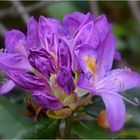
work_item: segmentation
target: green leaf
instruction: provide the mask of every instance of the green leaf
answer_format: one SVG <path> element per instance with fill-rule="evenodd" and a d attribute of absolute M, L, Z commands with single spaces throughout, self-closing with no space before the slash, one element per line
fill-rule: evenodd
<path fill-rule="evenodd" d="M 101 97 L 97 96 L 94 96 L 92 99 L 92 103 L 87 105 L 87 106 L 84 107 L 84 111 L 88 114 L 92 116 L 98 116 L 101 111 L 105 109 L 104 104 Z"/>
<path fill-rule="evenodd" d="M 19 110 L 19 106 L 16 106 L 15 104 L 15 109 L 12 103 L 10 103 L 6 97 L 0 97 L 0 114 L 1 112 L 0 117 L 0 135 L 1 135 L 5 138 L 13 138 L 20 130 L 24 128 L 23 124 L 20 122 L 23 121 L 24 123 L 24 120 L 22 116 L 20 117 L 21 114 L 20 114 L 18 108 Z M 18 115 L 19 113 L 20 115 Z M 25 118 L 26 120 L 26 117 Z"/>
<path fill-rule="evenodd" d="M 135 106 L 127 102 L 125 102 L 126 106 L 126 109 L 127 113 L 131 114 L 132 115 L 132 119 L 129 120 L 126 125 L 126 128 L 134 128 L 132 127 L 136 128 L 140 128 L 140 106 Z M 122 95 L 124 96 L 128 99 L 135 102 L 135 98 L 138 99 L 139 102 L 140 96 L 139 92 L 140 94 L 140 88 L 134 88 L 136 89 L 132 89 L 127 91 Z"/>
<path fill-rule="evenodd" d="M 113 30 L 112 28 L 114 34 L 118 37 L 127 36 L 129 34 L 129 30 L 123 26 L 118 24 L 114 24 L 113 26 Z"/>
<path fill-rule="evenodd" d="M 127 45 L 126 42 L 119 38 L 117 40 L 117 48 L 115 48 L 119 51 L 122 51 L 126 49 Z"/>
<path fill-rule="evenodd" d="M 94 121 L 87 121 L 83 120 L 85 121 L 80 121 L 75 124 L 73 130 L 74 133 L 80 137 L 78 138 L 87 139 L 106 139 L 115 138 L 119 136 L 119 134 L 117 133 L 112 133 L 107 129 L 103 129 L 98 126 Z"/>
<path fill-rule="evenodd" d="M 58 130 L 59 125 L 58 121 L 54 120 L 56 121 L 49 119 L 46 119 L 42 120 L 33 125 L 33 124 L 29 127 L 21 131 L 18 134 L 15 138 L 17 139 L 18 138 L 28 139 L 26 138 L 34 139 L 42 139 L 47 138 L 48 140 L 48 138 L 52 139 L 55 138 Z"/>
<path fill-rule="evenodd" d="M 139 35 L 137 34 L 132 34 L 128 36 L 128 44 L 130 45 L 130 49 L 134 52 L 139 54 L 140 52 L 140 45 L 139 47 L 140 42 Z"/>
<path fill-rule="evenodd" d="M 20 114 L 21 108 L 22 110 L 24 106 L 20 104 L 16 103 L 11 103 L 7 98 L 3 96 L 4 97 L 0 97 L 0 133 L 0 137 L 9 139 L 32 138 L 54 138 L 58 129 L 59 123 L 56 121 L 52 120 L 48 118 L 42 119 L 41 121 L 35 122 L 25 116 L 22 116 L 21 112 Z"/>
<path fill-rule="evenodd" d="M 128 128 L 130 129 L 126 129 L 122 131 L 119 137 L 119 139 L 140 139 L 140 129 L 132 128 Z"/>
<path fill-rule="evenodd" d="M 129 103 L 125 102 L 126 106 L 126 109 L 127 113 L 132 115 L 132 118 L 127 122 L 126 123 L 123 130 L 122 130 L 120 134 L 119 139 L 140 139 L 140 132 L 139 134 L 140 130 L 140 110 L 139 106 L 135 106 Z M 129 100 L 134 101 L 134 98 L 140 99 L 140 88 L 137 88 L 129 90 L 125 92 L 124 92 L 123 96 L 124 96 L 129 99 Z"/>

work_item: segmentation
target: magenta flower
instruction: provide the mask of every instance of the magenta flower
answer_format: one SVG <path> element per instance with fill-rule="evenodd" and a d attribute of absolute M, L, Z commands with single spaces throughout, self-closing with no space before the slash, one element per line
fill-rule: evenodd
<path fill-rule="evenodd" d="M 115 38 L 110 31 L 111 29 L 111 25 L 106 18 L 104 14 L 95 19 L 93 15 L 89 13 L 85 14 L 75 12 L 71 14 L 67 14 L 63 19 L 62 24 L 59 20 L 51 18 L 46 18 L 40 15 L 38 23 L 33 17 L 30 18 L 27 29 L 27 34 L 26 36 L 21 32 L 17 30 L 11 30 L 5 34 L 5 45 L 6 47 L 4 52 L 0 52 L 0 70 L 4 72 L 10 79 L 0 88 L 0 94 L 4 94 L 11 90 L 16 85 L 31 93 L 35 101 L 43 108 L 51 110 L 58 110 L 68 106 L 68 102 L 65 107 L 63 100 L 59 96 L 62 92 L 66 95 L 80 95 L 76 89 L 79 87 L 88 91 L 86 92 L 94 95 L 101 96 L 105 104 L 109 126 L 112 131 L 117 131 L 123 126 L 125 117 L 125 106 L 123 100 L 124 97 L 118 93 L 131 88 L 140 86 L 140 75 L 137 74 L 128 69 L 118 69 L 112 70 L 113 59 L 121 60 L 121 55 L 117 52 L 115 52 L 116 42 Z M 74 109 L 76 105 L 72 105 L 71 108 Z"/>

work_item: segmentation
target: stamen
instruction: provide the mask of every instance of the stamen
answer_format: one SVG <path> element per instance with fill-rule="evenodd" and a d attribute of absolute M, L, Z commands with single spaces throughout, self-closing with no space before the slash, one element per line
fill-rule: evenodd
<path fill-rule="evenodd" d="M 139 106 L 140 104 L 132 101 L 123 96 L 118 93 L 113 92 L 104 90 L 102 91 L 105 92 L 110 93 L 116 95 L 120 97 L 131 104 L 135 106 Z"/>
<path fill-rule="evenodd" d="M 112 77 L 112 80 L 110 76 L 111 81 L 113 82 L 111 83 L 110 84 L 110 89 L 109 87 L 110 90 L 113 89 L 117 88 L 118 89 L 122 91 L 125 89 L 123 88 L 125 88 L 123 79 L 121 77 L 117 77 L 116 79 L 116 77 Z M 107 84 L 106 80 L 110 80 L 108 79 L 110 78 L 107 79 L 107 77 L 105 78 L 96 84 L 96 88 L 99 89 L 100 89 L 104 88 Z"/>
<path fill-rule="evenodd" d="M 135 97 L 134 99 L 136 103 L 140 105 L 140 100 L 139 99 Z"/>
<path fill-rule="evenodd" d="M 139 104 L 128 99 L 123 96 L 122 96 L 119 94 L 124 100 L 135 106 L 139 106 L 140 104 Z"/>

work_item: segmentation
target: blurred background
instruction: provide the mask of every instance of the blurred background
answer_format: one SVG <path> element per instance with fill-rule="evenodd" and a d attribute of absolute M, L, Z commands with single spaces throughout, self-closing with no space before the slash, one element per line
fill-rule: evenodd
<path fill-rule="evenodd" d="M 140 73 L 140 2 L 138 1 L 79 1 L 22 1 L 15 1 L 9 0 L 11 1 L 0 1 L 0 48 L 4 48 L 4 35 L 5 31 L 15 28 L 20 30 L 26 33 L 26 27 L 28 20 L 30 16 L 35 16 L 36 20 L 40 15 L 62 19 L 65 14 L 76 11 L 80 11 L 84 13 L 91 12 L 97 17 L 98 15 L 105 14 L 108 18 L 108 19 L 113 25 L 112 31 L 117 38 L 117 50 L 121 52 L 122 56 L 122 62 L 114 62 L 121 67 L 125 66 L 130 67 L 136 71 Z M 5 135 L 10 138 L 17 136 L 17 131 L 20 127 L 18 123 L 12 118 L 11 111 L 13 115 L 14 114 L 11 108 L 13 103 L 18 102 L 18 107 L 22 106 L 23 98 L 27 95 L 22 92 L 18 88 L 11 92 L 15 94 L 9 94 L 0 98 L 0 137 L 4 137 L 2 136 Z M 127 131 L 124 130 L 123 137 L 127 138 L 140 138 L 140 107 L 136 107 L 126 103 L 129 114 L 133 115 L 132 119 L 126 124 Z M 139 102 L 140 96 L 140 89 L 135 89 L 123 94 L 128 98 L 133 101 Z M 13 126 L 13 131 L 9 130 L 8 126 Z M 1 73 L 0 77 L 3 78 L 3 76 Z M 2 80 L 0 80 L 0 83 L 2 83 Z M 8 119 L 13 119 L 12 121 Z M 17 124 L 17 126 L 14 125 Z"/>

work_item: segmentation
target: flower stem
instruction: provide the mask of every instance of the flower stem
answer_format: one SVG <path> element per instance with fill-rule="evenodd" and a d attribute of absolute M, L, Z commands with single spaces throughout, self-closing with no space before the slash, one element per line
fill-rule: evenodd
<path fill-rule="evenodd" d="M 65 124 L 64 135 L 64 139 L 67 139 L 71 137 L 71 132 L 73 121 L 72 117 L 71 116 L 65 119 Z"/>

